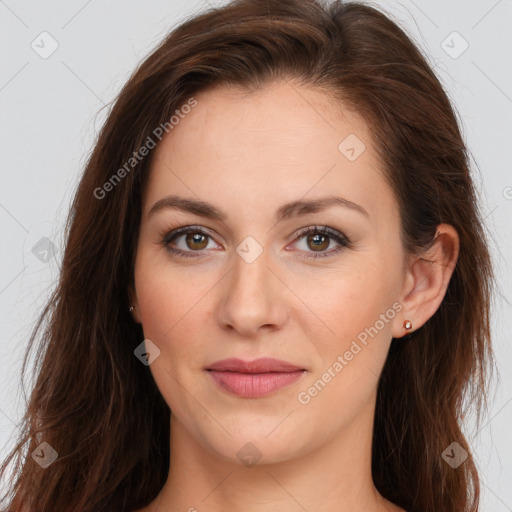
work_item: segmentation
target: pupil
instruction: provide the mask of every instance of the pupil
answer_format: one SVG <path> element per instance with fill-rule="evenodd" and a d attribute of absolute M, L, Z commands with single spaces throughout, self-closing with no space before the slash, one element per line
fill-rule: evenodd
<path fill-rule="evenodd" d="M 325 243 L 325 241 L 328 237 L 324 235 L 320 234 L 316 234 L 311 237 L 316 248 L 323 248 L 325 249 L 327 247 L 321 247 L 321 245 Z"/>
<path fill-rule="evenodd" d="M 187 239 L 187 241 L 191 243 L 192 245 L 196 244 L 196 247 L 192 247 L 190 248 L 197 249 L 197 245 L 201 246 L 198 248 L 203 248 L 204 242 L 204 240 L 205 236 L 199 233 L 195 233 L 193 234 L 188 234 Z"/>

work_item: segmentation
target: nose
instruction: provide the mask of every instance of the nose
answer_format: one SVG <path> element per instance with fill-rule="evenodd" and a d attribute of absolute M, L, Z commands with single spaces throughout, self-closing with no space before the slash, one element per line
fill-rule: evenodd
<path fill-rule="evenodd" d="M 233 330 L 245 337 L 251 337 L 256 335 L 264 328 L 268 330 L 278 330 L 283 327 L 288 317 L 288 312 L 286 298 L 286 287 L 276 275 L 276 270 L 270 268 L 265 250 L 256 260 L 249 263 L 237 254 L 234 258 L 234 264 L 224 282 L 221 291 L 221 298 L 218 310 L 218 319 L 222 329 Z"/>

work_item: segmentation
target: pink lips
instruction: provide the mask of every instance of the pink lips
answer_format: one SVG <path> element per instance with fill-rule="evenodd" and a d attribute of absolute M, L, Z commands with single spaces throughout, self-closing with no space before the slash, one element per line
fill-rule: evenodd
<path fill-rule="evenodd" d="M 305 369 L 296 366 L 290 363 L 271 358 L 262 358 L 252 361 L 244 361 L 239 359 L 231 358 L 222 360 L 210 365 L 206 369 L 216 383 L 223 389 L 240 397 L 253 398 L 264 396 L 290 385 L 296 381 L 305 373 Z"/>

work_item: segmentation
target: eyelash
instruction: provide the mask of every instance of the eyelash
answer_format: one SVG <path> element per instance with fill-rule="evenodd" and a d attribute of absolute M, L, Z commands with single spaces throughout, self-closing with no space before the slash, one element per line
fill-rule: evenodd
<path fill-rule="evenodd" d="M 349 239 L 341 233 L 327 226 L 318 226 L 314 225 L 300 230 L 294 238 L 292 242 L 296 242 L 305 236 L 311 234 L 319 234 L 327 236 L 340 244 L 338 247 L 329 251 L 316 252 L 312 251 L 312 255 L 302 257 L 309 258 L 327 257 L 336 254 L 345 248 L 350 247 L 351 243 Z M 213 238 L 198 226 L 185 226 L 172 231 L 166 234 L 161 241 L 161 245 L 170 252 L 184 258 L 199 258 L 194 253 L 204 252 L 202 250 L 194 251 L 190 250 L 186 251 L 172 247 L 170 243 L 180 236 L 186 234 L 192 233 L 196 234 L 198 233 L 210 238 Z"/>

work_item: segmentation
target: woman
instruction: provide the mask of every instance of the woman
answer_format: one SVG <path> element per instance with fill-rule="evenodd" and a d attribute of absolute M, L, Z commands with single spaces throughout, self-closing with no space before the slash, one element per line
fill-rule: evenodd
<path fill-rule="evenodd" d="M 314 0 L 240 0 L 192 18 L 174 30 L 134 73 L 118 97 L 87 164 L 70 213 L 60 282 L 41 318 L 41 365 L 24 419 L 23 434 L 2 469 L 15 457 L 18 471 L 10 493 L 9 511 L 293 511 L 478 511 L 479 476 L 461 428 L 466 404 L 477 409 L 485 396 L 488 363 L 492 360 L 489 327 L 492 269 L 465 148 L 452 106 L 425 59 L 404 32 L 380 11 L 362 4 L 337 2 L 324 6 Z"/>

